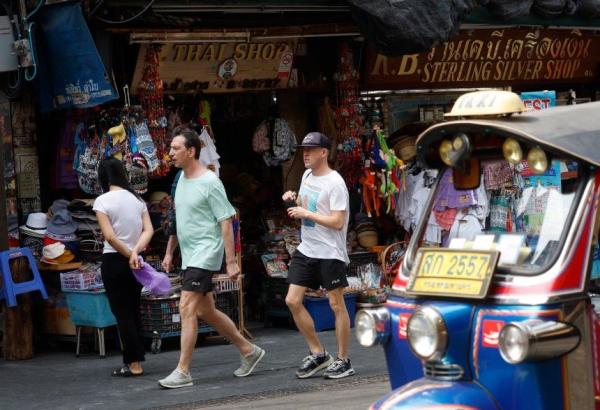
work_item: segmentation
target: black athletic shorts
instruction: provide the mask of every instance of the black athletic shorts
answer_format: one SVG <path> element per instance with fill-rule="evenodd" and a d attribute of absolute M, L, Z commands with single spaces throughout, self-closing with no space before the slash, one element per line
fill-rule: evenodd
<path fill-rule="evenodd" d="M 193 267 L 188 267 L 183 271 L 182 276 L 182 290 L 201 293 L 205 294 L 212 291 L 213 288 L 212 283 L 212 277 L 214 274 L 214 272 L 205 269 Z"/>
<path fill-rule="evenodd" d="M 287 283 L 301 286 L 313 289 L 318 289 L 320 285 L 327 290 L 331 290 L 348 286 L 347 277 L 347 267 L 345 263 L 337 259 L 319 259 L 307 257 L 296 249 L 293 255 L 289 266 Z"/>

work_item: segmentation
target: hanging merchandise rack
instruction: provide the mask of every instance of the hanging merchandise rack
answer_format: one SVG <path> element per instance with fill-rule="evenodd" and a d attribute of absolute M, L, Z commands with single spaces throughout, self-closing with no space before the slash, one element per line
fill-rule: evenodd
<path fill-rule="evenodd" d="M 167 175 L 170 169 L 169 146 L 167 131 L 168 122 L 163 104 L 163 98 L 164 94 L 163 83 L 160 77 L 159 65 L 160 45 L 153 45 L 148 47 L 145 57 L 145 65 L 142 78 L 139 85 L 139 96 L 141 105 L 148 119 L 148 126 L 152 139 L 157 150 L 157 156 L 160 162 L 158 168 L 149 176 L 158 177 L 162 177 Z"/>
<path fill-rule="evenodd" d="M 340 49 L 340 59 L 338 71 L 334 76 L 336 84 L 336 107 L 335 114 L 339 139 L 337 148 L 338 152 L 336 163 L 336 168 L 344 178 L 349 189 L 354 188 L 358 183 L 362 171 L 363 155 L 360 135 L 362 126 L 362 121 L 359 115 L 360 108 L 359 101 L 359 75 L 354 66 L 354 57 L 352 51 L 346 42 L 342 42 Z"/>

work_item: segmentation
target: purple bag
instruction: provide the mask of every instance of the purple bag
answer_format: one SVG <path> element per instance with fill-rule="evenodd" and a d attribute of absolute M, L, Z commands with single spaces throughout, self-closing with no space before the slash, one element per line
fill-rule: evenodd
<path fill-rule="evenodd" d="M 142 260 L 141 261 L 141 269 L 132 269 L 133 274 L 138 282 L 141 284 L 152 293 L 156 295 L 169 295 L 171 288 L 171 284 L 167 275 L 161 272 L 156 271 L 152 266 Z"/>

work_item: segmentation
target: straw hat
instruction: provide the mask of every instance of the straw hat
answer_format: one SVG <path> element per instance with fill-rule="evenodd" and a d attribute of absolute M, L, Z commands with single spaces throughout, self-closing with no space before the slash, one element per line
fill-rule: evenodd
<path fill-rule="evenodd" d="M 405 162 L 413 160 L 416 156 L 416 138 L 408 135 L 405 135 L 400 137 L 394 145 L 393 149 L 397 156 Z"/>

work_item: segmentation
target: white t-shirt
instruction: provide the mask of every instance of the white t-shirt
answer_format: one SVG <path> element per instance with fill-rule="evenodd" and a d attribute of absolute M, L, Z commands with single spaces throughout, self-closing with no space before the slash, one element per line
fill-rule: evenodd
<path fill-rule="evenodd" d="M 117 238 L 124 243 L 130 250 L 135 246 L 141 235 L 142 229 L 142 215 L 147 209 L 145 202 L 140 200 L 127 190 L 115 190 L 103 194 L 96 198 L 92 210 L 101 212 L 108 216 L 109 220 Z M 117 251 L 105 240 L 103 253 L 116 253 Z"/>
<path fill-rule="evenodd" d="M 347 253 L 346 240 L 349 217 L 349 195 L 345 182 L 338 172 L 333 171 L 323 176 L 316 176 L 308 169 L 304 174 L 298 196 L 300 206 L 310 211 L 325 215 L 330 215 L 332 211 L 345 211 L 345 220 L 343 229 L 337 230 L 325 227 L 309 220 L 302 220 L 301 237 L 301 242 L 297 249 L 305 256 L 318 259 L 335 259 L 340 260 L 348 264 L 349 260 Z"/>

